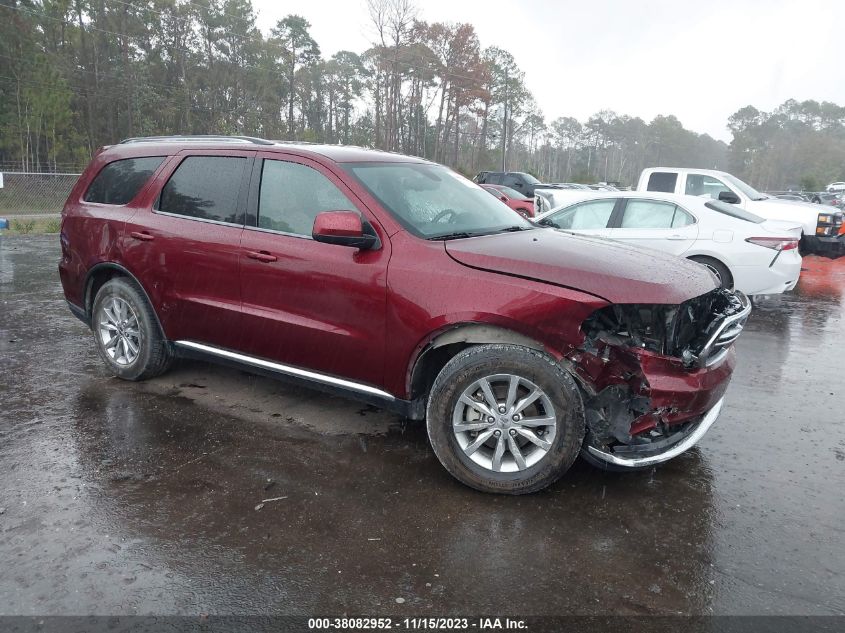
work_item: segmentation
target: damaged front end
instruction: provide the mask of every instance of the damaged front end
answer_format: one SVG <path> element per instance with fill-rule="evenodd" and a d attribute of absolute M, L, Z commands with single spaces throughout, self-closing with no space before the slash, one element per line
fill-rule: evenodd
<path fill-rule="evenodd" d="M 596 311 L 581 325 L 585 337 L 583 345 L 565 356 L 586 393 L 585 401 L 587 432 L 583 454 L 590 461 L 627 468 L 644 466 L 664 461 L 686 450 L 698 440 L 717 417 L 734 365 L 733 343 L 741 332 L 751 308 L 748 299 L 741 293 L 717 289 L 678 305 L 615 304 Z"/>

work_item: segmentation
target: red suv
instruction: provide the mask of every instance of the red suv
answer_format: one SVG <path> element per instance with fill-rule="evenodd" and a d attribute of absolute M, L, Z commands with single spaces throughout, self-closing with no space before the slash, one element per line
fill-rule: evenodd
<path fill-rule="evenodd" d="M 630 470 L 665 461 L 691 447 L 717 418 L 734 365 L 733 344 L 750 309 L 746 297 L 720 289 L 705 267 L 660 253 L 534 226 L 473 183 L 442 166 L 416 158 L 349 147 L 287 144 L 243 137 L 135 138 L 99 151 L 73 189 L 62 214 L 60 278 L 71 310 L 92 329 L 100 356 L 117 377 L 138 381 L 163 373 L 177 356 L 201 357 L 347 394 L 426 423 L 432 447 L 445 468 L 462 482 L 480 490 L 517 494 L 540 490 L 564 473 L 579 455 L 602 468 Z"/>

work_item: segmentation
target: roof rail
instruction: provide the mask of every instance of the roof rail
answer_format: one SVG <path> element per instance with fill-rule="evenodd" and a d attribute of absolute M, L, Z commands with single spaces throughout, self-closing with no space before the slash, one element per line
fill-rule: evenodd
<path fill-rule="evenodd" d="M 263 145 L 274 145 L 274 142 L 266 139 L 254 137 L 244 136 L 208 135 L 174 135 L 172 136 L 159 136 L 137 137 L 128 138 L 120 141 L 120 144 L 126 144 L 148 142 L 168 142 L 179 143 L 202 142 L 244 143 Z"/>

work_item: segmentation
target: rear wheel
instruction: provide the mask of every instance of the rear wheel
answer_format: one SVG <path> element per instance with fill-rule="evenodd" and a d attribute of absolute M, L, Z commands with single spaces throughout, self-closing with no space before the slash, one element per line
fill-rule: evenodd
<path fill-rule="evenodd" d="M 99 354 L 114 375 L 125 380 L 142 380 L 159 375 L 168 369 L 172 360 L 170 348 L 161 331 L 152 308 L 136 284 L 125 278 L 115 278 L 106 282 L 99 290 L 95 298 L 92 311 L 92 327 Z"/>
<path fill-rule="evenodd" d="M 483 345 L 467 349 L 448 362 L 436 379 L 429 396 L 427 411 L 427 429 L 434 452 L 445 468 L 464 484 L 482 491 L 509 494 L 524 494 L 537 491 L 551 484 L 572 465 L 578 454 L 584 436 L 585 426 L 582 399 L 573 378 L 549 357 L 535 350 L 511 345 Z"/>
<path fill-rule="evenodd" d="M 722 263 L 714 258 L 703 256 L 692 256 L 689 259 L 703 265 L 717 276 L 721 288 L 733 289 L 733 278 L 729 269 Z"/>

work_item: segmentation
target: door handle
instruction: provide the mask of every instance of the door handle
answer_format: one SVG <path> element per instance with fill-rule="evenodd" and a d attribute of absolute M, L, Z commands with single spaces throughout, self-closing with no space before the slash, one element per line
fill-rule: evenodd
<path fill-rule="evenodd" d="M 154 236 L 146 232 L 139 232 L 135 231 L 130 233 L 130 236 L 135 239 L 141 241 L 150 241 L 154 240 Z"/>
<path fill-rule="evenodd" d="M 250 258 L 258 261 L 267 263 L 277 261 L 277 257 L 265 251 L 257 252 L 253 251 L 249 251 L 245 254 Z"/>
<path fill-rule="evenodd" d="M 677 235 L 671 235 L 666 238 L 669 240 L 683 240 L 688 239 L 682 235 L 679 235 L 675 234 Z"/>

